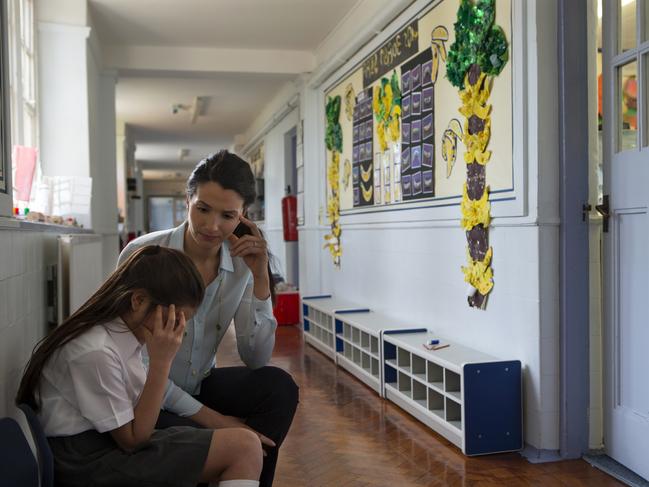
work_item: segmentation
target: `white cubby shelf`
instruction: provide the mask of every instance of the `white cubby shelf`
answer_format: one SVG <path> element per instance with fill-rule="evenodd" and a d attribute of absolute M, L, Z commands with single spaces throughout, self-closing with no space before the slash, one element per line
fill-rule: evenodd
<path fill-rule="evenodd" d="M 455 444 L 467 455 L 477 455 L 521 450 L 523 444 L 522 425 L 522 387 L 521 362 L 517 360 L 501 360 L 473 349 L 438 337 L 441 345 L 450 345 L 440 350 L 427 350 L 423 345 L 432 337 L 431 333 L 391 334 L 387 331 L 383 336 L 384 396 Z"/>
<path fill-rule="evenodd" d="M 334 361 L 336 360 L 334 315 L 337 311 L 354 310 L 365 309 L 346 300 L 335 298 L 329 295 L 303 297 L 302 301 L 303 323 L 304 338 L 306 342 Z"/>
<path fill-rule="evenodd" d="M 387 331 L 422 331 L 423 329 L 408 328 L 397 320 L 372 311 L 338 311 L 334 316 L 337 361 L 338 365 L 345 369 L 382 396 L 382 334 Z"/>
<path fill-rule="evenodd" d="M 352 302 L 325 295 L 302 298 L 304 340 L 365 384 L 449 440 L 469 456 L 520 450 L 523 444 L 522 421 L 522 385 L 521 362 L 517 360 L 502 360 L 435 335 L 424 328 L 407 325 L 396 319 L 372 311 Z M 429 351 L 424 346 L 430 338 L 437 338 L 445 348 Z"/>

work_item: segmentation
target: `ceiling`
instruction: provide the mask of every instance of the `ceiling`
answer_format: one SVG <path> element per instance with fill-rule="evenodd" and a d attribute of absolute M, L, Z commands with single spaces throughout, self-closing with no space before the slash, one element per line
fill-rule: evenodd
<path fill-rule="evenodd" d="M 191 71 L 181 67 L 155 71 L 130 66 L 120 71 L 116 91 L 117 120 L 127 124 L 136 144 L 136 158 L 149 175 L 161 176 L 167 169 L 170 175 L 180 169 L 185 171 L 208 153 L 231 146 L 235 135 L 245 132 L 264 108 L 283 87 L 297 77 L 296 73 L 272 73 L 254 69 L 246 73 L 210 68 L 201 72 Z M 128 53 L 128 48 L 183 48 L 187 54 L 187 48 L 245 49 L 263 56 L 265 52 L 277 57 L 279 51 L 314 52 L 333 29 L 355 6 L 359 0 L 195 0 L 90 0 L 90 14 L 103 49 L 116 48 Z M 189 111 L 179 110 L 177 114 L 172 114 L 172 104 L 191 105 L 196 96 L 206 97 L 206 107 L 193 125 Z M 190 153 L 180 161 L 179 153 L 183 147 Z"/>
<path fill-rule="evenodd" d="M 314 50 L 337 23 L 338 24 L 358 0 L 136 0 L 90 0 L 91 13 L 103 43 L 124 45 L 213 47 L 232 48 L 301 49 Z"/>
<path fill-rule="evenodd" d="M 216 73 L 212 75 L 182 78 L 170 77 L 132 76 L 120 78 L 116 88 L 116 107 L 118 119 L 127 122 L 132 130 L 137 144 L 136 157 L 144 167 L 158 167 L 162 164 L 177 165 L 179 161 L 178 153 L 181 148 L 189 148 L 190 152 L 185 159 L 185 164 L 194 164 L 208 153 L 230 145 L 235 135 L 244 132 L 257 115 L 260 109 L 291 77 L 287 75 L 271 74 L 242 75 L 230 73 Z M 192 125 L 190 111 L 181 109 L 175 115 L 171 106 L 177 103 L 190 106 L 197 95 L 207 99 L 203 112 Z"/>

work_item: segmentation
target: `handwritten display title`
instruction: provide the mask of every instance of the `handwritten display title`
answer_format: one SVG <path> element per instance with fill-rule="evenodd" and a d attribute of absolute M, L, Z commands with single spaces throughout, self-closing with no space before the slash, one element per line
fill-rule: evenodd
<path fill-rule="evenodd" d="M 393 36 L 367 58 L 362 64 L 363 76 L 363 85 L 366 87 L 397 66 L 418 52 L 418 22 L 414 21 Z"/>

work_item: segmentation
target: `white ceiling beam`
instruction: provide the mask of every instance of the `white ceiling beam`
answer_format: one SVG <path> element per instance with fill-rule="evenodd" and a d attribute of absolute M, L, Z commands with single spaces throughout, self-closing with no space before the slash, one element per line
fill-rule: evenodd
<path fill-rule="evenodd" d="M 104 59 L 107 67 L 120 70 L 137 71 L 219 72 L 252 73 L 298 74 L 312 72 L 315 67 L 315 57 L 312 52 L 300 50 L 265 50 L 206 48 L 202 47 L 114 46 L 104 46 Z"/>

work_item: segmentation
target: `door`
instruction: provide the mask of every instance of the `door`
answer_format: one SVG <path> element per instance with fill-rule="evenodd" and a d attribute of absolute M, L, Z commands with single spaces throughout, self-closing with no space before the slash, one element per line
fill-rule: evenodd
<path fill-rule="evenodd" d="M 605 448 L 611 457 L 645 478 L 649 478 L 649 332 L 649 213 L 649 154 L 647 124 L 647 80 L 649 72 L 649 5 L 639 0 L 603 0 L 603 22 L 604 170 L 604 196 L 608 195 L 609 208 L 600 208 L 601 213 L 608 213 L 608 232 L 604 234 L 604 277 L 605 323 L 604 327 L 605 375 Z"/>
<path fill-rule="evenodd" d="M 185 220 L 186 212 L 185 200 L 183 197 L 163 196 L 152 196 L 148 198 L 149 206 L 149 232 L 173 228 L 179 225 Z"/>

